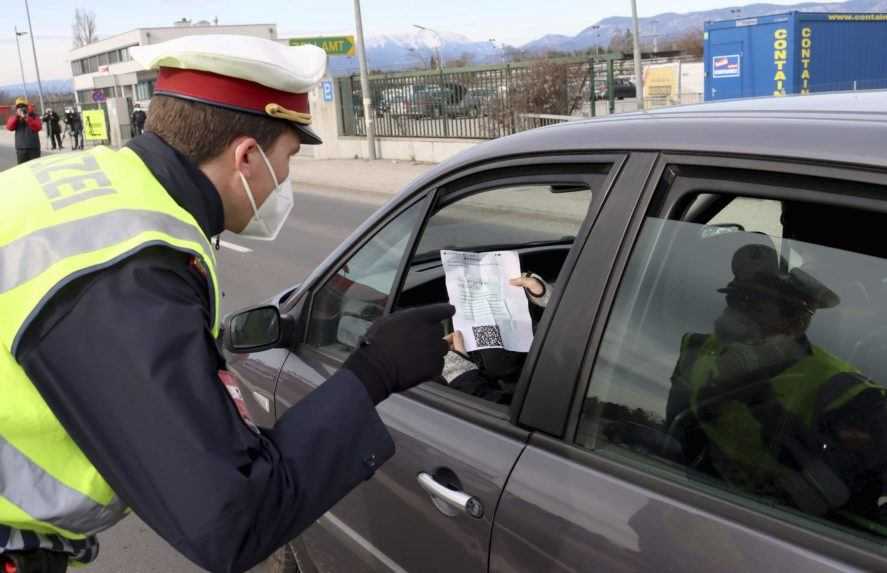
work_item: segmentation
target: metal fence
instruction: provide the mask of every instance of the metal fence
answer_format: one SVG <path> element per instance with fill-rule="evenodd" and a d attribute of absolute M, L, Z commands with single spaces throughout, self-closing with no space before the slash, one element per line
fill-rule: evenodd
<path fill-rule="evenodd" d="M 491 139 L 576 117 L 578 118 L 617 111 L 618 103 L 635 98 L 634 85 L 627 80 L 633 70 L 631 60 L 594 60 L 573 58 L 544 60 L 526 63 L 378 76 L 370 78 L 370 111 L 373 115 L 376 135 L 382 137 Z M 355 76 L 337 79 L 341 135 L 365 136 L 363 100 L 359 78 Z"/>

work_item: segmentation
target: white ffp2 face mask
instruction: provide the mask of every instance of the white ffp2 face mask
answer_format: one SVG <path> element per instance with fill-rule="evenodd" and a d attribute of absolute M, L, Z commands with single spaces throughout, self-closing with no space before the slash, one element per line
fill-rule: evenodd
<path fill-rule="evenodd" d="M 242 237 L 263 240 L 273 241 L 278 235 L 294 206 L 294 201 L 290 175 L 282 182 L 278 182 L 275 172 L 260 145 L 258 149 L 267 167 L 276 186 L 261 206 L 257 208 L 254 196 L 246 179 L 242 173 L 239 174 L 254 213 L 248 224 L 238 235 Z"/>

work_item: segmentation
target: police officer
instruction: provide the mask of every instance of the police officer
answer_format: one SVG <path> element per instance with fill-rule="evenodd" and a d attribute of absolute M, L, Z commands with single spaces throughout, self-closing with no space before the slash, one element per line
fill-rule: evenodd
<path fill-rule="evenodd" d="M 770 245 L 749 243 L 736 251 L 732 261 L 733 279 L 722 291 L 726 296 L 726 307 L 716 321 L 714 334 L 687 334 L 683 338 L 667 406 L 666 421 L 670 434 L 682 442 L 685 463 L 718 477 L 737 488 L 773 498 L 812 514 L 852 521 L 860 517 L 887 525 L 885 474 L 887 464 L 887 391 L 862 375 L 859 370 L 810 342 L 805 333 L 816 310 L 838 306 L 839 297 L 815 278 L 798 268 L 786 272 L 787 264 Z"/>
<path fill-rule="evenodd" d="M 159 71 L 146 133 L 118 152 L 101 146 L 81 154 L 51 157 L 0 174 L 0 380 L 0 561 L 8 571 L 63 572 L 69 561 L 90 562 L 97 553 L 96 534 L 122 519 L 130 508 L 181 553 L 209 571 L 243 571 L 255 565 L 308 526 L 394 454 L 394 445 L 374 406 L 389 396 L 440 374 L 446 349 L 442 324 L 455 310 L 447 304 L 401 312 L 378 319 L 340 371 L 284 414 L 270 431 L 248 425 L 220 379 L 229 380 L 215 342 L 219 331 L 219 289 L 210 238 L 226 230 L 253 238 L 274 239 L 293 207 L 288 162 L 301 146 L 321 143 L 311 128 L 307 92 L 325 74 L 326 54 L 314 47 L 289 48 L 263 39 L 234 36 L 198 36 L 131 50 L 135 59 Z"/>
<path fill-rule="evenodd" d="M 25 97 L 17 97 L 15 103 L 15 113 L 8 118 L 6 125 L 7 130 L 15 132 L 15 146 L 17 157 L 17 163 L 21 164 L 40 157 L 41 153 L 40 148 L 39 132 L 42 128 L 42 123 L 39 116 L 33 111 L 33 107 Z"/>

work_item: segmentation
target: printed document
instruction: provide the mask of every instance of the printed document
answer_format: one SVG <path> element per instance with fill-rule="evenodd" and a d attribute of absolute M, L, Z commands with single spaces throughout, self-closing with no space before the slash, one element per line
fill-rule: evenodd
<path fill-rule="evenodd" d="M 532 324 L 527 299 L 523 289 L 509 284 L 511 278 L 519 277 L 521 273 L 519 255 L 514 251 L 501 251 L 478 253 L 442 250 L 441 257 L 446 277 L 446 285 L 450 301 L 457 309 L 453 321 L 454 329 L 462 332 L 467 352 L 487 348 L 499 348 L 519 352 L 528 352 L 533 340 Z"/>

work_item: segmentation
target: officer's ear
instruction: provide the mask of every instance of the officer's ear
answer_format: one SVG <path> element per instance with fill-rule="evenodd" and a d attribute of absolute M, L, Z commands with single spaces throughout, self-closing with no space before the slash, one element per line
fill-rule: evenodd
<path fill-rule="evenodd" d="M 258 143 L 253 137 L 242 137 L 234 140 L 230 146 L 233 147 L 234 169 L 240 172 L 246 177 L 251 177 L 253 169 L 257 168 L 256 160 L 260 159 L 258 153 Z"/>

